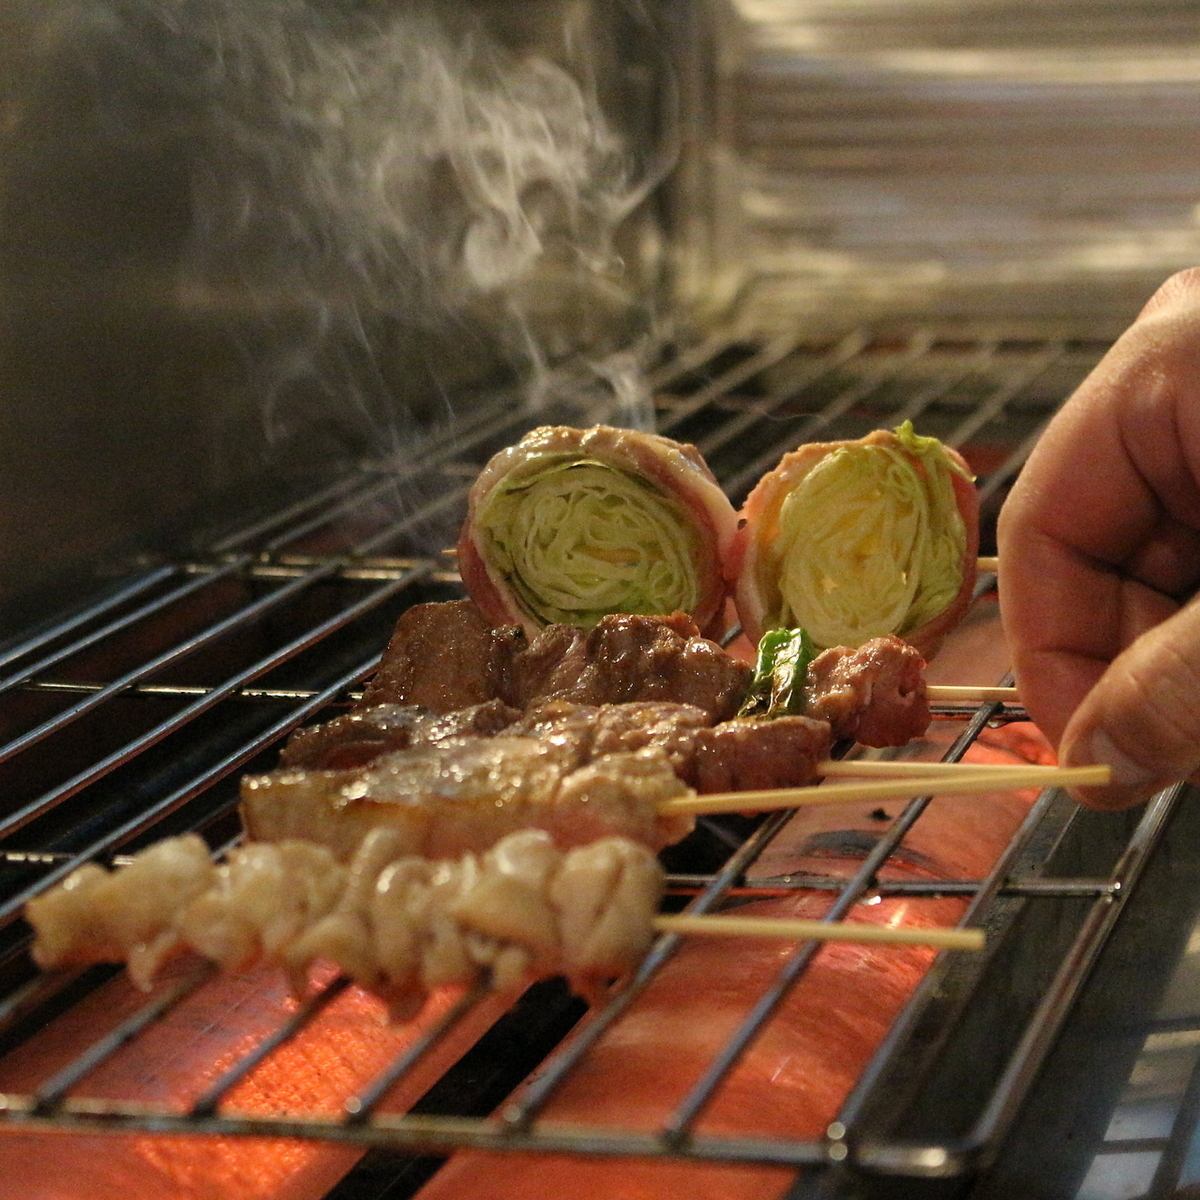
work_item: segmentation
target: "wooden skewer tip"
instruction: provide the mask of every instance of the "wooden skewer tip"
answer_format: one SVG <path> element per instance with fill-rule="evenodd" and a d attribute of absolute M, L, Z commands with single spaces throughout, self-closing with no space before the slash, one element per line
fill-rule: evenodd
<path fill-rule="evenodd" d="M 727 915 L 696 915 L 682 914 L 677 916 L 661 916 L 654 919 L 654 928 L 660 932 L 721 936 L 768 937 L 799 941 L 811 940 L 865 944 L 923 945 L 939 949 L 978 951 L 984 948 L 986 941 L 984 930 L 975 928 L 958 929 L 941 927 L 923 929 L 797 919 Z"/>
<path fill-rule="evenodd" d="M 752 790 L 682 797 L 659 802 L 658 811 L 665 815 L 765 811 L 787 808 L 869 800 L 905 799 L 928 794 L 963 796 L 1030 787 L 1063 786 L 1103 786 L 1110 782 L 1111 768 L 1103 764 L 1094 766 L 1045 768 L 1002 767 L 970 774 L 909 776 L 899 779 L 876 780 L 859 783 L 841 783 L 778 789 Z"/>

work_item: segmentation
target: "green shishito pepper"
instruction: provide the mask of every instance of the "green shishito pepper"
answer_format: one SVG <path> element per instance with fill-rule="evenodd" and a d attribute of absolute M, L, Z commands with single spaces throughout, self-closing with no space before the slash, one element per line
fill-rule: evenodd
<path fill-rule="evenodd" d="M 745 699 L 738 713 L 739 717 L 772 717 L 803 714 L 805 705 L 805 686 L 809 665 L 818 652 L 807 632 L 802 628 L 768 630 L 759 642 L 754 673 Z"/>

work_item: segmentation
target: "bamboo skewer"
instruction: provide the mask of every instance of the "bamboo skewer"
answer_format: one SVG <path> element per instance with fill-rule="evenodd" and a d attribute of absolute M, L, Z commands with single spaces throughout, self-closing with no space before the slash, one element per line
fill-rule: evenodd
<path fill-rule="evenodd" d="M 997 572 L 999 568 L 999 561 L 997 556 L 979 556 L 977 559 L 977 569 L 981 572 Z"/>
<path fill-rule="evenodd" d="M 985 947 L 985 935 L 982 929 L 937 927 L 924 929 L 824 922 L 816 920 L 728 915 L 682 915 L 655 917 L 653 924 L 656 931 L 684 934 L 755 937 L 769 937 L 798 941 L 813 940 L 834 942 L 919 945 L 943 949 L 978 951 Z"/>
<path fill-rule="evenodd" d="M 1008 767 L 993 763 L 871 759 L 845 759 L 841 760 L 823 760 L 816 765 L 817 774 L 829 778 L 880 777 L 894 779 L 902 779 L 914 777 L 940 782 L 947 779 L 976 777 L 984 773 L 994 774 L 1003 771 L 1020 771 L 1023 777 L 1054 779 L 1061 768 L 1053 765 L 1017 764 Z"/>
<path fill-rule="evenodd" d="M 973 795 L 997 791 L 1051 785 L 1102 786 L 1110 781 L 1111 770 L 1106 764 L 1073 768 L 1054 768 L 1052 773 L 1045 768 L 1001 767 L 968 776 L 961 774 L 941 778 L 932 769 L 926 776 L 865 782 L 709 794 L 661 801 L 656 808 L 664 815 L 729 813 L 759 811 L 867 800 L 903 799 L 928 794 Z"/>
<path fill-rule="evenodd" d="M 927 685 L 926 690 L 927 699 L 932 702 L 965 703 L 981 703 L 994 701 L 1009 702 L 1019 702 L 1018 689 L 1012 686 L 937 685 Z"/>

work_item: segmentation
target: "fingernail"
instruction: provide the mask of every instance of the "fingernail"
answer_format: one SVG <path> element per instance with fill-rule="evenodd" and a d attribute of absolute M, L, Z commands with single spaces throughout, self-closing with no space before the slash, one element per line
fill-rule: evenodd
<path fill-rule="evenodd" d="M 1063 752 L 1064 765 L 1077 766 L 1096 764 L 1109 766 L 1111 770 L 1111 783 L 1103 787 L 1072 788 L 1071 793 L 1081 802 L 1092 807 L 1111 809 L 1124 808 L 1147 800 L 1154 790 L 1158 777 L 1155 772 L 1131 758 L 1119 748 L 1103 728 L 1095 728 L 1089 734 L 1077 739 Z"/>

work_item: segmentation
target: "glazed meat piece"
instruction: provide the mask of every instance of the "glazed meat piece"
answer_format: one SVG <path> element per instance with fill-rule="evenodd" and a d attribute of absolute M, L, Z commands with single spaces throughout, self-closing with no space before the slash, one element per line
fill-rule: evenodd
<path fill-rule="evenodd" d="M 282 766 L 324 769 L 346 769 L 364 765 L 382 754 L 419 745 L 432 745 L 451 738 L 494 735 L 513 723 L 521 714 L 498 699 L 444 714 L 437 714 L 413 705 L 383 704 L 357 709 L 322 724 L 296 731 L 279 757 Z"/>
<path fill-rule="evenodd" d="M 768 720 L 732 720 L 699 732 L 691 773 L 684 777 L 698 792 L 707 793 L 802 786 L 819 781 L 818 764 L 829 757 L 831 746 L 830 727 L 826 722 L 803 716 L 785 716 Z"/>
<path fill-rule="evenodd" d="M 436 863 L 399 856 L 403 839 L 392 829 L 379 829 L 366 839 L 348 868 L 337 863 L 328 849 L 298 842 L 240 847 L 219 867 L 210 862 L 202 840 L 191 836 L 163 841 L 113 872 L 88 865 L 27 906 L 26 915 L 35 932 L 34 959 L 46 968 L 127 960 L 138 984 L 147 988 L 166 953 L 189 949 L 230 971 L 264 960 L 284 967 L 299 992 L 314 961 L 328 961 L 390 1001 L 394 1012 L 413 1013 L 433 987 L 488 982 L 499 988 L 515 987 L 531 978 L 564 973 L 584 992 L 632 967 L 648 947 L 663 883 L 663 872 L 650 850 L 616 837 L 563 852 L 546 833 L 527 830 L 509 835 L 483 855 Z M 105 915 L 100 923 L 82 900 L 102 901 Z M 152 959 L 138 957 L 150 942 L 161 949 Z M 176 891 L 181 865 L 190 887 Z M 196 871 L 201 854 L 207 871 Z"/>
<path fill-rule="evenodd" d="M 840 646 L 824 651 L 810 663 L 805 691 L 807 715 L 830 723 L 835 740 L 854 739 L 865 745 L 878 747 L 902 745 L 927 731 L 930 719 L 925 683 L 925 661 L 915 647 L 896 637 L 873 638 L 856 650 Z"/>
<path fill-rule="evenodd" d="M 370 830 L 385 826 L 403 837 L 403 853 L 441 859 L 486 849 L 515 829 L 530 827 L 548 831 L 561 846 L 580 845 L 610 833 L 627 836 L 657 849 L 684 836 L 691 828 L 691 818 L 661 817 L 656 809 L 661 800 L 690 794 L 661 750 L 649 748 L 633 753 L 608 753 L 582 766 L 574 745 L 502 734 L 491 738 L 461 739 L 385 754 L 366 767 L 342 771 L 287 769 L 242 780 L 242 820 L 250 837 L 267 842 L 301 837 L 330 847 L 341 858 L 349 858 Z"/>
<path fill-rule="evenodd" d="M 420 706 L 434 713 L 448 713 L 509 695 L 508 675 L 513 655 L 526 644 L 523 632 L 516 626 L 494 628 L 470 600 L 414 605 L 399 618 L 378 670 L 366 688 L 360 709 L 386 703 Z"/>
<path fill-rule="evenodd" d="M 527 644 L 519 627 L 490 628 L 482 614 L 468 601 L 414 606 L 400 618 L 376 675 L 367 688 L 359 710 L 386 703 L 420 705 L 435 713 L 446 713 L 497 698 L 522 710 L 541 700 L 562 699 L 593 705 L 639 701 L 668 701 L 701 707 L 713 723 L 734 715 L 749 682 L 750 669 L 701 636 L 691 619 L 680 612 L 667 617 L 608 615 L 587 633 L 568 625 L 548 625 Z"/>
<path fill-rule="evenodd" d="M 582 762 L 601 754 L 655 746 L 665 753 L 678 777 L 700 792 L 801 786 L 818 780 L 817 765 L 830 754 L 831 742 L 828 724 L 800 716 L 760 720 L 734 720 L 711 726 L 705 712 L 692 706 L 658 702 L 595 706 L 580 705 L 565 701 L 551 701 L 532 708 L 510 731 L 570 746 Z"/>
<path fill-rule="evenodd" d="M 511 727 L 510 732 L 570 747 L 580 765 L 601 754 L 623 751 L 631 752 L 650 746 L 659 747 L 681 779 L 688 780 L 691 775 L 697 736 L 711 725 L 708 714 L 701 709 L 690 705 L 664 702 L 637 702 L 615 705 L 592 705 L 563 700 L 550 700 L 535 704 Z"/>
<path fill-rule="evenodd" d="M 534 637 L 527 648 L 515 656 L 512 667 L 510 702 L 523 708 L 543 699 L 563 699 L 591 705 L 627 703 L 637 701 L 664 701 L 692 705 L 704 711 L 713 723 L 734 715 L 750 681 L 751 669 L 731 657 L 715 643 L 703 638 L 689 618 L 679 613 L 663 618 L 620 614 L 603 618 L 593 629 L 583 632 L 567 626 L 549 626 Z"/>

